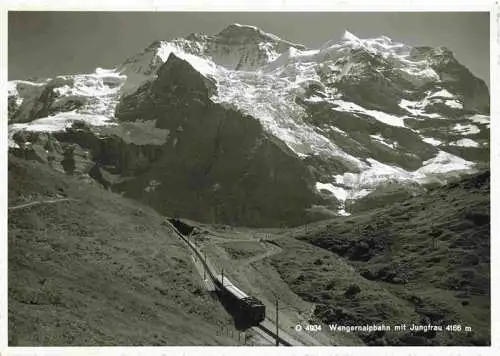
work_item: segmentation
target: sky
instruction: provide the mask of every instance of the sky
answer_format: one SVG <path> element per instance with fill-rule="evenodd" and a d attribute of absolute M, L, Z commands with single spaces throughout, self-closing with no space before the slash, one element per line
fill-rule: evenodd
<path fill-rule="evenodd" d="M 8 80 L 36 77 L 51 77 L 62 74 L 93 72 L 96 67 L 110 68 L 121 63 L 127 58 L 142 50 L 155 40 L 168 40 L 195 32 L 207 34 L 216 34 L 231 23 L 253 25 L 287 40 L 315 48 L 332 39 L 340 39 L 346 29 L 362 39 L 385 35 L 396 41 L 415 46 L 444 46 L 453 51 L 456 58 L 489 86 L 490 72 L 490 62 L 489 13 L 485 12 L 338 12 L 136 12 L 26 12 L 8 12 Z"/>

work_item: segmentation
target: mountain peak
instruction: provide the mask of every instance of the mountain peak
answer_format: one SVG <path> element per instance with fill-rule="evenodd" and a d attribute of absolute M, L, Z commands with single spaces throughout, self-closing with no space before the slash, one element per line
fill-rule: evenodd
<path fill-rule="evenodd" d="M 383 35 L 374 38 L 362 39 L 358 37 L 346 29 L 340 40 L 370 47 L 386 47 L 394 45 L 400 46 L 404 44 L 394 43 L 390 37 Z"/>
<path fill-rule="evenodd" d="M 177 86 L 180 84 L 188 86 L 191 88 L 201 88 L 205 90 L 207 86 L 211 81 L 203 70 L 204 69 L 198 62 L 193 63 L 192 57 L 181 52 L 176 53 L 173 51 L 168 54 L 166 61 L 157 69 L 157 79 L 153 86 L 161 91 L 169 91 L 173 79 Z M 209 85 L 213 90 L 213 84 Z"/>
<path fill-rule="evenodd" d="M 236 28 L 252 30 L 257 31 L 263 31 L 258 28 L 258 27 L 251 25 L 242 24 L 238 23 L 233 23 L 228 26 L 228 28 Z"/>
<path fill-rule="evenodd" d="M 263 41 L 284 42 L 281 38 L 272 34 L 263 31 L 256 26 L 237 24 L 239 23 L 233 23 L 225 28 L 214 37 L 217 39 L 226 42 L 228 41 L 232 43 L 251 44 Z"/>
<path fill-rule="evenodd" d="M 345 31 L 342 37 L 342 40 L 349 41 L 360 41 L 360 39 L 352 33 L 350 31 L 346 30 Z"/>
<path fill-rule="evenodd" d="M 155 50 L 162 46 L 161 45 L 162 41 L 157 39 L 157 40 L 152 41 L 146 48 L 145 50 L 147 51 L 150 50 Z"/>
<path fill-rule="evenodd" d="M 265 32 L 255 26 L 249 25 L 244 25 L 237 23 L 233 23 L 226 27 L 216 35 L 217 37 L 240 36 L 250 36 L 261 35 L 265 33 Z"/>
<path fill-rule="evenodd" d="M 285 45 L 286 47 L 293 46 L 301 49 L 305 49 L 305 46 L 285 40 L 271 33 L 266 32 L 255 26 L 251 25 L 245 25 L 237 23 L 234 23 L 229 25 L 217 34 L 215 36 L 216 40 L 233 43 L 248 44 L 258 43 L 262 41 Z"/>

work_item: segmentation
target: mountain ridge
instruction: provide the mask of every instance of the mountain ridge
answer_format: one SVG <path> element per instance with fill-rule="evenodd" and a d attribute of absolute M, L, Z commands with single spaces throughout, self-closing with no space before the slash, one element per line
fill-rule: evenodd
<path fill-rule="evenodd" d="M 311 208 L 319 206 L 333 214 L 349 214 L 345 209 L 351 199 L 360 199 L 390 182 L 403 186 L 413 183 L 425 184 L 435 181 L 447 181 L 447 177 L 477 171 L 474 167 L 489 162 L 489 93 L 485 84 L 457 61 L 447 48 L 412 47 L 396 42 L 385 36 L 361 40 L 347 30 L 339 42 L 328 41 L 318 49 L 308 49 L 265 32 L 254 26 L 231 24 L 215 35 L 194 34 L 170 41 L 154 41 L 143 51 L 127 59 L 114 70 L 98 69 L 95 74 L 58 77 L 45 84 L 11 83 L 9 99 L 9 136 L 12 149 L 20 149 L 17 141 L 23 132 L 63 131 L 78 121 L 88 122 L 91 131 L 117 131 L 127 122 L 141 128 L 144 122 L 153 122 L 155 127 L 139 130 L 167 130 L 170 137 L 186 125 L 170 126 L 169 117 L 182 117 L 190 105 L 220 104 L 224 110 L 233 110 L 256 121 L 266 135 L 312 174 L 313 182 L 309 178 Z M 178 59 L 185 63 L 176 83 L 163 86 L 162 75 Z M 184 82 L 203 78 L 196 90 L 182 90 Z M 159 92 L 158 86 L 170 96 L 157 96 L 153 102 L 148 97 L 153 92 Z M 190 125 L 192 131 L 183 133 L 194 139 L 197 129 Z M 17 89 L 29 86 L 28 94 L 21 95 Z M 198 116 L 190 119 L 196 121 L 205 113 L 196 110 Z M 157 106 L 169 108 L 169 112 L 157 111 Z M 150 169 L 155 163 L 150 161 L 144 169 Z M 169 85 L 173 85 L 180 90 L 170 90 Z M 171 100 L 178 103 L 172 108 Z"/>

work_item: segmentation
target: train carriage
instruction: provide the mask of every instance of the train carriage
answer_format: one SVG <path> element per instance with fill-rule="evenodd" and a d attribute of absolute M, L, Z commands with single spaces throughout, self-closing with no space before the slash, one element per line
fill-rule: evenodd
<path fill-rule="evenodd" d="M 237 322 L 246 327 L 259 325 L 265 318 L 265 305 L 255 297 L 249 296 L 238 288 L 228 279 L 221 274 L 216 275 L 205 265 L 209 275 L 212 279 L 223 302 L 235 315 Z M 195 245 L 185 238 L 193 232 L 194 228 L 177 218 L 167 219 L 174 227 L 179 235 L 189 246 L 196 254 L 198 258 L 203 261 L 202 257 Z"/>
<path fill-rule="evenodd" d="M 233 306 L 239 315 L 238 316 L 247 323 L 252 326 L 260 324 L 265 318 L 265 305 L 255 297 L 249 296 L 238 288 L 229 280 L 221 275 L 216 275 L 215 281 L 218 288 L 222 294 Z"/>

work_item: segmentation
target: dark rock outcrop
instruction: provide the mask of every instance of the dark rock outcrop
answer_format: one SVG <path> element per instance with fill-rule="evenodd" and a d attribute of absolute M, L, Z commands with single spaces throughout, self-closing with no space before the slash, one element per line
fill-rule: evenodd
<path fill-rule="evenodd" d="M 237 111 L 212 102 L 209 98 L 216 89 L 214 83 L 196 71 L 185 61 L 171 54 L 166 63 L 159 68 L 157 79 L 144 85 L 131 95 L 124 97 L 115 114 L 121 120 L 156 120 L 156 127 L 170 130 L 171 134 L 160 158 L 143 174 L 116 186 L 128 196 L 145 200 L 164 214 L 183 216 L 203 221 L 256 226 L 276 226 L 282 224 L 297 224 L 306 214 L 305 210 L 315 201 L 312 176 L 305 166 L 290 152 L 275 143 L 263 130 L 258 121 Z M 154 195 L 143 189 L 153 179 L 161 183 Z"/>

